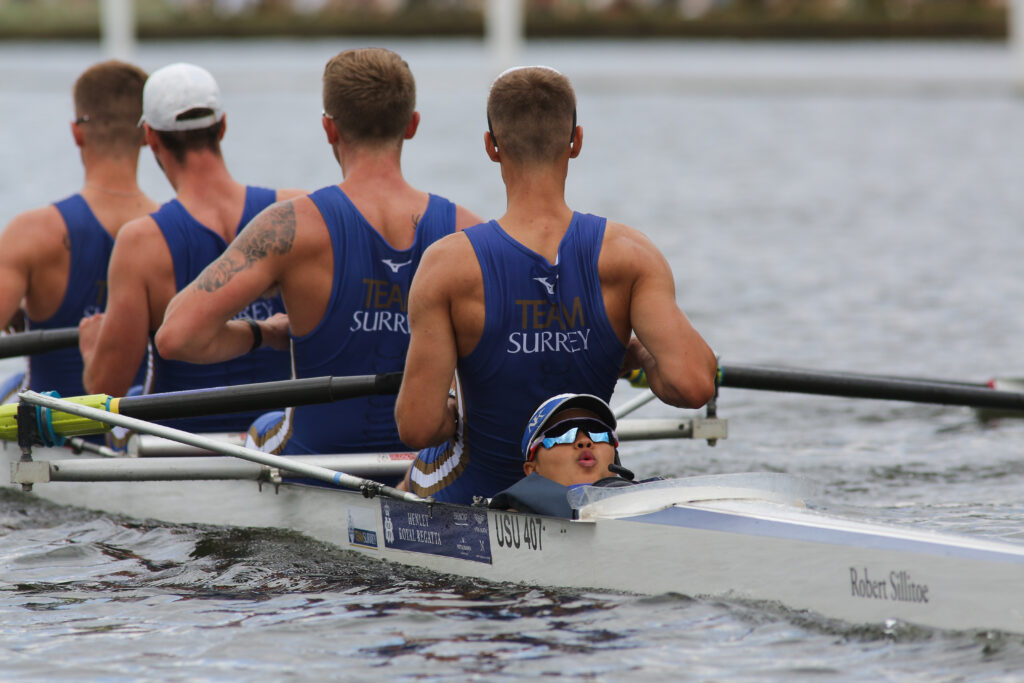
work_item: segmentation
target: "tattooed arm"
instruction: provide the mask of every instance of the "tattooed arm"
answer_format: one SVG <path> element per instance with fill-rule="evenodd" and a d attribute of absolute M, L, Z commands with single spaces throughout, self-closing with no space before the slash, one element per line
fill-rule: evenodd
<path fill-rule="evenodd" d="M 257 333 L 248 321 L 232 319 L 259 297 L 279 284 L 281 274 L 290 262 L 296 235 L 297 220 L 293 200 L 271 205 L 250 222 L 220 257 L 209 265 L 198 277 L 171 300 L 155 339 L 158 350 L 163 357 L 197 363 L 220 362 L 246 354 L 253 348 Z M 287 318 L 279 315 L 257 323 L 262 344 L 284 349 L 288 347 Z"/>

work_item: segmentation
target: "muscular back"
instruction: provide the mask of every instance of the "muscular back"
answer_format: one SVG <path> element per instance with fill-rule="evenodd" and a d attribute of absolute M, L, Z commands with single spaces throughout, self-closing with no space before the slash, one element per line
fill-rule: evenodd
<path fill-rule="evenodd" d="M 446 254 L 436 259 L 445 265 L 438 273 L 445 282 L 445 289 L 451 293 L 451 314 L 459 357 L 465 357 L 475 349 L 482 335 L 485 321 L 484 288 L 482 272 L 473 249 L 466 235 L 456 235 L 442 240 Z M 629 312 L 631 296 L 638 271 L 635 264 L 644 261 L 644 249 L 649 243 L 639 232 L 627 226 L 609 221 L 606 226 L 600 252 L 598 270 L 606 314 L 621 343 L 626 346 L 632 331 Z M 523 240 L 524 246 L 543 254 L 542 240 Z M 545 241 L 553 243 L 552 254 L 556 253 L 561 235 Z"/>
<path fill-rule="evenodd" d="M 658 396 L 670 404 L 690 407 L 703 405 L 713 388 L 714 369 L 718 365 L 713 353 L 677 305 L 674 278 L 668 262 L 648 238 L 634 228 L 609 221 L 606 226 L 598 263 L 601 291 L 607 317 L 619 340 L 625 345 L 634 333 L 641 343 L 639 347 L 630 346 L 632 357 L 626 362 L 645 367 Z M 458 358 L 464 358 L 474 350 L 481 339 L 485 318 L 483 277 L 473 249 L 466 235 L 454 235 L 439 242 L 418 273 L 423 279 L 419 292 L 435 289 L 441 298 L 435 305 L 449 309 Z"/>
<path fill-rule="evenodd" d="M 294 226 L 294 244 L 282 258 L 277 270 L 292 333 L 296 336 L 303 336 L 313 330 L 325 316 L 331 293 L 334 274 L 334 256 L 329 233 L 320 211 L 307 196 L 293 201 L 293 218 L 282 210 L 276 216 L 266 215 L 261 219 L 264 225 L 262 241 L 269 245 L 276 241 L 288 231 L 290 221 Z M 417 224 L 428 206 L 429 194 L 414 190 L 403 193 L 394 201 L 385 201 L 384 196 L 374 191 L 357 188 L 354 196 L 342 185 L 342 189 L 367 221 L 389 245 L 399 250 L 409 249 L 413 245 Z"/>

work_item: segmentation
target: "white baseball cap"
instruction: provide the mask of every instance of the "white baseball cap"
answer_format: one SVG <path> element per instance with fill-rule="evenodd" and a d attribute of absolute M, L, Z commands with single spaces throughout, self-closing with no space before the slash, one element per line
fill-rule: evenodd
<path fill-rule="evenodd" d="M 145 82 L 143 94 L 143 113 L 139 124 L 146 123 L 153 129 L 160 131 L 185 131 L 209 127 L 220 121 L 224 115 L 220 99 L 219 87 L 211 74 L 201 67 L 186 63 L 176 63 L 164 67 L 152 73 Z M 213 113 L 199 117 L 179 118 L 182 114 L 195 109 L 209 109 Z"/>

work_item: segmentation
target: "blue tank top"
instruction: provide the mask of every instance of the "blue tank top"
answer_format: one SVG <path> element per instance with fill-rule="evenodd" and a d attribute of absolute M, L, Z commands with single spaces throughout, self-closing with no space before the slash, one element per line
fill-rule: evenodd
<path fill-rule="evenodd" d="M 288 352 L 264 348 L 226 362 L 209 364 L 197 364 L 163 359 L 151 343 L 150 366 L 143 393 L 159 393 L 287 379 L 290 375 Z M 226 250 L 228 245 L 222 237 L 196 220 L 178 200 L 174 199 L 166 203 L 156 212 L 151 215 L 162 232 L 172 257 L 177 291 L 181 291 Z M 162 424 L 194 432 L 244 431 L 260 412 L 249 412 L 206 416 L 167 421 Z M 236 234 L 261 211 L 276 200 L 275 190 L 249 186 L 247 190 L 244 210 Z M 263 320 L 284 309 L 281 297 L 275 296 L 255 300 L 237 316 Z"/>
<path fill-rule="evenodd" d="M 334 253 L 334 282 L 326 312 L 314 331 L 292 340 L 293 367 L 296 378 L 372 374 L 403 370 L 409 339 L 407 304 L 409 284 L 427 246 L 455 230 L 455 204 L 434 194 L 416 227 L 413 245 L 407 250 L 394 249 L 366 219 L 338 186 L 328 186 L 309 195 L 325 220 Z M 302 406 L 287 410 L 281 434 L 288 440 L 287 453 L 325 453 L 410 451 L 399 439 L 394 419 L 395 396 L 384 395 L 350 399 L 330 404 Z"/>
<path fill-rule="evenodd" d="M 552 395 L 567 392 L 594 394 L 607 401 L 612 393 L 626 352 L 606 315 L 597 265 L 606 223 L 604 218 L 575 212 L 552 264 L 508 235 L 495 220 L 465 230 L 475 252 L 484 278 L 485 322 L 480 342 L 472 352 L 458 361 L 457 372 L 465 410 L 455 440 L 421 452 L 414 466 L 413 491 L 445 502 L 470 503 L 473 496 L 490 497 L 523 477 L 520 443 L 525 426 L 537 406 Z"/>
<path fill-rule="evenodd" d="M 107 270 L 114 240 L 99 222 L 83 197 L 78 193 L 54 204 L 65 222 L 70 248 L 70 266 L 67 285 L 61 305 L 53 316 L 43 321 L 28 319 L 28 329 L 50 329 L 77 327 L 81 319 L 103 311 L 106 303 Z M 74 347 L 28 357 L 28 386 L 35 391 L 55 390 L 63 397 L 82 395 L 86 393 L 82 383 L 83 363 L 78 348 Z"/>

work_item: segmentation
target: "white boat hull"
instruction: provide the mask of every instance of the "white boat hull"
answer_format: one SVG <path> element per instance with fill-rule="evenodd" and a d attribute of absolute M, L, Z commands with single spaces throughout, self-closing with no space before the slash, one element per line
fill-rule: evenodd
<path fill-rule="evenodd" d="M 638 495 L 634 490 L 581 508 L 582 522 L 460 506 L 403 502 L 317 486 L 261 484 L 245 481 L 51 483 L 34 485 L 35 493 L 55 502 L 180 523 L 205 523 L 286 528 L 376 558 L 452 574 L 535 585 L 765 601 L 854 623 L 883 623 L 892 619 L 942 629 L 1024 631 L 1024 546 L 832 517 L 807 509 L 793 498 L 791 479 L 782 475 L 763 474 L 689 478 L 659 490 Z M 216 506 L 196 502 L 218 500 Z"/>

